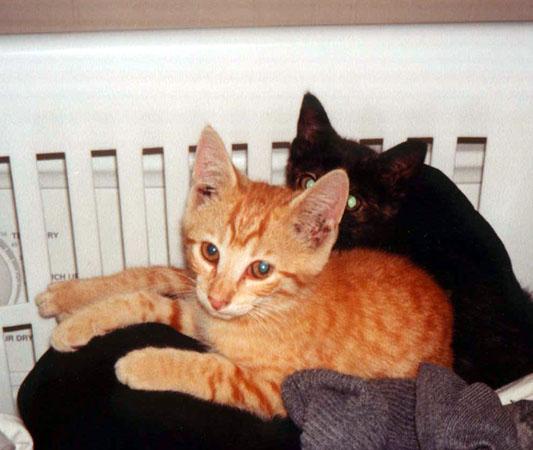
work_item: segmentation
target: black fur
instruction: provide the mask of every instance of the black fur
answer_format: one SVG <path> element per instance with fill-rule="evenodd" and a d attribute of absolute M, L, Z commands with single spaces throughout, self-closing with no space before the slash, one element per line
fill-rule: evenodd
<path fill-rule="evenodd" d="M 340 137 L 332 127 L 324 109 L 316 97 L 308 93 L 304 97 L 299 118 L 297 135 L 292 144 L 287 169 L 287 184 L 293 188 L 303 187 L 298 183 L 306 173 L 318 177 L 335 168 L 344 168 L 350 177 L 350 193 L 359 200 L 355 209 L 346 211 L 342 220 L 336 248 L 341 250 L 361 246 L 377 248 L 407 256 L 430 273 L 450 295 L 454 310 L 454 327 L 453 344 L 456 372 L 468 382 L 482 381 L 495 388 L 533 371 L 533 304 L 530 297 L 520 286 L 513 272 L 511 262 L 503 244 L 494 231 L 450 179 L 437 169 L 423 164 L 426 151 L 425 144 L 418 142 L 405 142 L 381 154 L 355 141 Z"/>

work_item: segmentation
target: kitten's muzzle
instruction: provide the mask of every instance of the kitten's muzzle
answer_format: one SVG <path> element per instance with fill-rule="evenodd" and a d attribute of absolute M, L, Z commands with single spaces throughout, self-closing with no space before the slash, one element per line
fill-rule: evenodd
<path fill-rule="evenodd" d="M 224 307 L 229 303 L 227 300 L 217 299 L 210 296 L 208 296 L 208 299 L 212 307 L 217 311 L 218 311 Z"/>

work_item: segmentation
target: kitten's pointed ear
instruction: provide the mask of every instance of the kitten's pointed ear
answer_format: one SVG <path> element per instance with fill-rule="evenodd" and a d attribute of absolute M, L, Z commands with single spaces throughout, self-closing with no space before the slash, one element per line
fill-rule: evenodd
<path fill-rule="evenodd" d="M 192 173 L 192 182 L 191 195 L 193 200 L 198 205 L 202 203 L 206 200 L 226 189 L 235 186 L 237 181 L 237 175 L 230 158 L 220 137 L 212 127 L 206 126 L 202 132 L 200 139 L 197 146 L 194 165 Z"/>
<path fill-rule="evenodd" d="M 328 173 L 319 179 L 314 186 L 304 191 L 292 201 L 294 213 L 293 225 L 296 236 L 314 250 L 327 242 L 332 247 L 337 236 L 337 230 L 345 209 L 349 190 L 349 180 L 344 170 L 337 169 Z"/>
<path fill-rule="evenodd" d="M 303 99 L 298 120 L 297 133 L 297 137 L 311 144 L 317 143 L 327 135 L 327 132 L 333 130 L 325 110 L 319 100 L 312 93 L 306 93 Z"/>
<path fill-rule="evenodd" d="M 380 167 L 381 178 L 386 184 L 393 188 L 403 185 L 420 172 L 423 166 L 427 151 L 427 144 L 420 141 L 406 141 L 380 154 L 378 159 Z"/>

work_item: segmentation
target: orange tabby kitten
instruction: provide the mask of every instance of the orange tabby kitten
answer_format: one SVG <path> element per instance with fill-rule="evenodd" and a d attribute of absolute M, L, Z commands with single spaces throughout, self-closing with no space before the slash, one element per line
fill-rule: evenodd
<path fill-rule="evenodd" d="M 357 250 L 331 253 L 348 195 L 348 178 L 342 170 L 336 170 L 320 178 L 313 187 L 301 192 L 252 181 L 235 169 L 218 135 L 209 127 L 204 130 L 198 145 L 191 189 L 183 222 L 183 232 L 189 266 L 192 273 L 170 268 L 131 269 L 112 276 L 53 285 L 37 299 L 41 314 L 63 319 L 53 333 L 52 346 L 60 351 L 71 351 L 85 344 L 93 337 L 130 324 L 154 321 L 168 324 L 210 346 L 211 352 L 203 354 L 172 348 L 147 348 L 130 352 L 116 363 L 116 374 L 120 381 L 135 389 L 179 391 L 251 411 L 265 417 L 286 414 L 280 395 L 281 381 L 290 374 L 304 368 L 327 368 L 364 377 L 414 377 L 421 360 L 451 366 L 451 311 L 446 297 L 429 276 L 400 257 L 369 250 Z M 183 296 L 177 300 L 166 297 L 166 292 Z"/>

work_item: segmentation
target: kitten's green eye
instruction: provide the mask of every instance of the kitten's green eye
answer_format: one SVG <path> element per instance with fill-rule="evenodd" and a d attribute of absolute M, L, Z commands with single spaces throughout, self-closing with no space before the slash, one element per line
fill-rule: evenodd
<path fill-rule="evenodd" d="M 307 180 L 305 184 L 305 188 L 308 189 L 312 187 L 315 183 L 315 180 L 314 180 L 310 178 L 308 179 Z"/>
<path fill-rule="evenodd" d="M 304 189 L 308 189 L 312 187 L 315 183 L 316 181 L 316 177 L 312 174 L 309 173 L 302 176 L 299 181 L 300 187 L 300 188 Z"/>
<path fill-rule="evenodd" d="M 203 257 L 208 261 L 212 263 L 214 263 L 218 262 L 219 258 L 219 251 L 217 247 L 213 244 L 209 242 L 203 242 L 201 245 L 201 252 Z"/>
<path fill-rule="evenodd" d="M 357 198 L 353 195 L 349 195 L 347 202 L 347 209 L 351 210 L 355 208 L 356 207 L 358 203 Z"/>
<path fill-rule="evenodd" d="M 249 270 L 251 275 L 255 278 L 259 279 L 263 279 L 267 277 L 272 273 L 273 267 L 267 261 L 259 260 L 261 261 L 256 261 L 249 266 Z"/>

